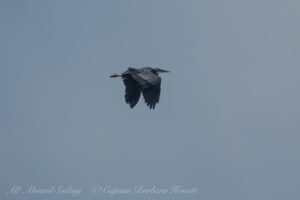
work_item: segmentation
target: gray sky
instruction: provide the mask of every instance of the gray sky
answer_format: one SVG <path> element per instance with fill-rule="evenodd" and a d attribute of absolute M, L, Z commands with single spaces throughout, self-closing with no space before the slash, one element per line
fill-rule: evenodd
<path fill-rule="evenodd" d="M 91 189 L 94 185 L 130 188 L 140 185 L 147 187 L 167 188 L 177 184 L 187 188 L 199 188 L 196 194 L 164 195 L 115 195 L 111 199 L 148 199 L 265 200 L 300 199 L 300 173 L 300 127 L 299 58 L 300 48 L 299 1 L 259 0 L 247 1 L 233 0 L 177 1 L 173 0 L 79 1 L 71 0 L 55 1 L 17 1 L 1 0 L 0 5 L 0 109 L 1 132 L 0 145 L 1 166 L 0 175 L 0 199 L 58 199 L 55 195 L 7 194 L 13 185 L 23 185 L 24 190 L 33 185 L 43 188 L 62 185 L 84 188 L 77 199 L 110 199 L 107 194 L 91 195 Z M 170 74 L 162 74 L 162 92 L 160 102 L 154 111 L 147 108 L 142 98 L 132 111 L 124 100 L 124 87 L 122 81 L 108 78 L 110 74 L 124 72 L 129 66 L 152 66 L 170 70 Z M 70 195 L 61 195 L 62 199 L 75 199 Z"/>

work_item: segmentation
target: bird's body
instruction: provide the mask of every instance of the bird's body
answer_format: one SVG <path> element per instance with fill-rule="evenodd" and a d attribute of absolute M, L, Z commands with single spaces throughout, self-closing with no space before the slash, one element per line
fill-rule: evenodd
<path fill-rule="evenodd" d="M 159 69 L 157 68 L 146 67 L 137 69 L 138 68 L 133 68 L 129 67 L 127 71 L 126 71 L 120 75 L 115 74 L 110 76 L 111 77 L 122 77 L 125 87 L 126 87 L 125 92 L 125 100 L 130 106 L 130 108 L 133 108 L 137 103 L 140 97 L 141 93 L 143 94 L 145 101 L 145 102 L 150 109 L 154 109 L 157 102 L 158 103 L 159 102 L 161 82 L 161 79 L 158 74 L 160 72 L 167 72 L 169 71 Z"/>

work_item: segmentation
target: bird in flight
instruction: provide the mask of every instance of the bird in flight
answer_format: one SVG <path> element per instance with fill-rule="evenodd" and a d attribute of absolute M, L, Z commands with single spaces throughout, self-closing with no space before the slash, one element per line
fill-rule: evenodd
<path fill-rule="evenodd" d="M 135 68 L 129 67 L 127 71 L 126 71 L 120 75 L 116 74 L 111 75 L 110 78 L 120 77 L 122 78 L 125 86 L 125 100 L 128 105 L 132 108 L 136 105 L 139 99 L 142 92 L 145 102 L 150 109 L 154 109 L 157 102 L 159 102 L 161 83 L 161 79 L 158 73 L 169 72 L 169 71 L 156 68 L 146 67 L 137 69 Z"/>

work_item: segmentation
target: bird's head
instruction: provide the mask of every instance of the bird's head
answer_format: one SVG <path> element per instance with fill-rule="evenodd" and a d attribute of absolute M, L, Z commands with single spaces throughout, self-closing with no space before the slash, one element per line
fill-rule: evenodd
<path fill-rule="evenodd" d="M 159 68 L 155 68 L 155 71 L 158 73 L 162 73 L 169 72 L 171 71 L 161 69 Z"/>

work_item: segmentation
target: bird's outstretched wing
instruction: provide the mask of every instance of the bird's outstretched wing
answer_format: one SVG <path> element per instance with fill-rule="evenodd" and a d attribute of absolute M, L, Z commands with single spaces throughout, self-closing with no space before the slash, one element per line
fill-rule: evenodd
<path fill-rule="evenodd" d="M 125 99 L 126 103 L 130 105 L 130 108 L 132 108 L 136 105 L 139 100 L 141 93 L 141 88 L 139 84 L 133 79 L 129 76 L 123 76 L 122 78 L 126 88 L 125 91 Z"/>
<path fill-rule="evenodd" d="M 156 104 L 157 103 L 159 102 L 160 92 L 161 84 L 161 80 L 159 76 L 158 79 L 159 77 L 158 81 L 159 80 L 155 85 L 152 85 L 152 87 L 150 87 L 142 91 L 143 93 L 144 98 L 145 102 L 150 109 L 154 109 Z"/>

